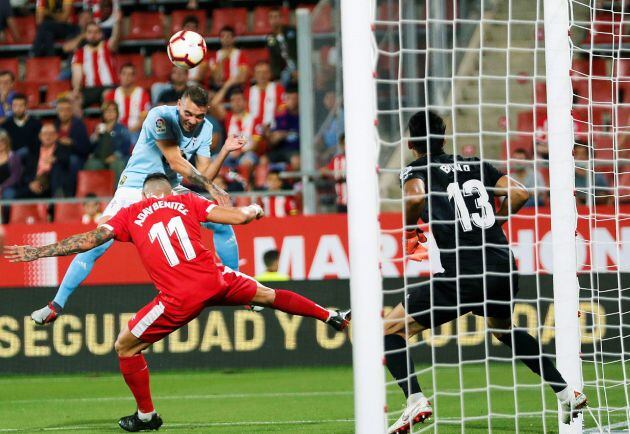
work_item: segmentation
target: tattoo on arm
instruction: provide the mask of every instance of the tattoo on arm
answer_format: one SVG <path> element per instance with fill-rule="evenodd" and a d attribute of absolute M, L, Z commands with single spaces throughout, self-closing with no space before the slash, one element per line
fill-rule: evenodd
<path fill-rule="evenodd" d="M 34 252 L 28 252 L 29 256 L 34 254 L 36 258 L 59 256 L 66 256 L 87 251 L 104 243 L 114 238 L 114 233 L 105 227 L 101 226 L 92 231 L 71 236 L 57 243 L 36 248 L 33 248 Z"/>
<path fill-rule="evenodd" d="M 189 180 L 196 185 L 204 188 L 208 188 L 209 185 L 212 185 L 212 182 L 206 177 L 199 172 L 195 167 L 191 165 L 191 172 L 188 176 Z"/>

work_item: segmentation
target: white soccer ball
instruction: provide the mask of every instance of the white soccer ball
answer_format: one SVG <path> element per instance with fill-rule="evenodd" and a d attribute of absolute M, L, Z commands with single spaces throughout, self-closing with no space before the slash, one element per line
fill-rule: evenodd
<path fill-rule="evenodd" d="M 207 48 L 204 38 L 199 34 L 193 31 L 181 30 L 172 35 L 169 41 L 167 51 L 169 58 L 174 65 L 183 69 L 189 69 L 198 66 L 205 58 Z"/>

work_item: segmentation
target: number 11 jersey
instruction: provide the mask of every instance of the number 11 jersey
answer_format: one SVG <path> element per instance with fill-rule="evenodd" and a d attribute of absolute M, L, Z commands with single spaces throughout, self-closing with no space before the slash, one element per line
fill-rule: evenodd
<path fill-rule="evenodd" d="M 483 273 L 484 263 L 492 263 L 498 260 L 509 260 L 509 252 L 508 243 L 499 221 L 495 216 L 494 201 L 494 191 L 497 181 L 504 175 L 493 166 L 474 157 L 468 158 L 446 154 L 431 156 L 430 163 L 425 155 L 403 169 L 400 176 L 402 184 L 411 179 L 415 178 L 423 180 L 428 199 L 420 219 L 429 225 L 440 251 L 440 259 L 446 273 L 454 274 L 456 261 L 459 258 L 459 273 L 474 274 Z"/>
<path fill-rule="evenodd" d="M 154 198 L 146 199 L 122 209 L 112 219 L 101 225 L 113 231 L 116 241 L 132 242 L 136 247 L 143 263 L 157 289 L 166 299 L 181 305 L 194 304 L 210 298 L 225 286 L 224 280 L 216 265 L 214 252 L 206 248 L 201 241 L 201 222 L 205 222 L 208 214 L 215 204 L 197 195 L 189 193 L 182 195 L 173 195 L 158 199 Z"/>

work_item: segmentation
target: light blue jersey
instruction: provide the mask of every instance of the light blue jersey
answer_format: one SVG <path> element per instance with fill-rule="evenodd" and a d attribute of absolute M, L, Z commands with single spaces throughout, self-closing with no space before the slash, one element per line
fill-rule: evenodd
<path fill-rule="evenodd" d="M 159 106 L 150 110 L 143 124 L 139 138 L 134 148 L 131 158 L 121 176 L 118 186 L 137 189 L 141 189 L 145 178 L 149 174 L 158 172 L 167 174 L 173 186 L 178 185 L 183 178 L 171 169 L 168 165 L 156 143 L 157 140 L 175 140 L 187 160 L 196 154 L 205 157 L 211 158 L 210 148 L 212 141 L 212 124 L 206 119 L 191 133 L 184 132 L 179 121 L 179 113 L 176 106 Z"/>

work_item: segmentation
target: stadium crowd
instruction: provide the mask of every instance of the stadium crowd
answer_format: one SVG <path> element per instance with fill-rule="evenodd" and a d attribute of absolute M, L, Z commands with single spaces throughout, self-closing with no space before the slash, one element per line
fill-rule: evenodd
<path fill-rule="evenodd" d="M 116 0 L 85 0 L 80 9 L 70 0 L 37 0 L 34 16 L 37 28 L 30 31 L 18 24 L 33 18 L 26 8 L 26 16 L 16 17 L 8 0 L 0 0 L 0 44 L 32 43 L 23 70 L 15 56 L 0 59 L 0 196 L 6 200 L 76 197 L 79 171 L 110 171 L 111 193 L 130 156 L 148 111 L 159 104 L 174 105 L 189 84 L 200 84 L 209 91 L 211 102 L 206 116 L 213 126 L 212 152 L 218 152 L 227 135 L 242 135 L 248 138 L 248 146 L 227 160 L 216 182 L 230 192 L 292 190 L 294 194 L 265 195 L 260 200 L 268 215 L 279 217 L 300 214 L 301 207 L 299 177 L 291 178 L 282 173 L 300 171 L 299 103 L 297 85 L 296 28 L 289 25 L 290 9 L 277 7 L 256 8 L 251 32 L 238 18 L 218 20 L 222 9 L 214 10 L 212 28 L 209 33 L 205 12 L 192 0 L 186 5 L 189 10 L 130 13 L 127 33 L 123 30 L 126 17 Z M 120 53 L 123 38 L 145 38 L 147 23 L 138 22 L 138 15 L 159 17 L 161 25 L 147 30 L 158 38 L 168 38 L 173 31 L 181 29 L 217 35 L 220 47 L 209 51 L 206 60 L 196 68 L 185 70 L 173 67 L 166 57 L 164 45 L 151 55 L 151 72 L 147 75 L 143 53 Z M 337 210 L 345 210 L 345 180 L 339 174 L 346 166 L 342 141 L 343 113 L 333 92 L 318 89 L 317 97 L 330 113 L 318 144 L 324 151 L 318 162 L 338 193 Z M 249 32 L 261 34 L 264 29 L 264 49 L 241 49 L 236 45 L 237 35 Z M 247 198 L 237 197 L 241 206 Z M 326 77 L 319 77 L 319 82 L 326 83 Z"/>

